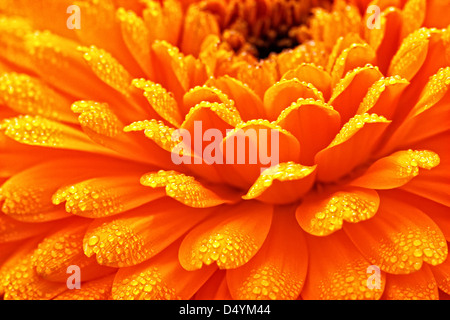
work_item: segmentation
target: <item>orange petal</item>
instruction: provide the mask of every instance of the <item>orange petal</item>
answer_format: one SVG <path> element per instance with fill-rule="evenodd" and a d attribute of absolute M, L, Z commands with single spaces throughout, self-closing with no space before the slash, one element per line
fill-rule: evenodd
<path fill-rule="evenodd" d="M 447 259 L 446 261 L 441 264 L 437 266 L 431 267 L 432 272 L 439 288 L 441 290 L 448 294 L 450 294 L 450 259 Z"/>
<path fill-rule="evenodd" d="M 301 149 L 300 162 L 306 165 L 310 165 L 314 164 L 314 156 L 325 147 L 328 146 L 340 129 L 340 114 L 330 106 L 319 100 L 301 98 L 283 111 L 275 123 L 285 129 L 295 136 L 300 143 Z"/>
<path fill-rule="evenodd" d="M 74 157 L 72 158 L 62 158 L 37 165 L 19 173 L 11 178 L 2 185 L 1 194 L 4 200 L 2 211 L 8 215 L 20 221 L 33 222 L 39 222 L 71 217 L 64 209 L 55 207 L 52 202 L 52 195 L 61 187 L 70 183 L 74 183 L 100 175 L 105 175 L 112 171 L 120 172 L 126 168 L 125 170 L 135 170 L 132 165 L 110 159 L 85 157 L 81 158 Z"/>
<path fill-rule="evenodd" d="M 358 68 L 346 74 L 335 87 L 331 98 L 328 103 L 337 111 L 341 114 L 341 124 L 346 122 L 355 115 L 361 102 L 371 86 L 383 76 L 377 67 L 367 66 L 366 67 Z"/>
<path fill-rule="evenodd" d="M 159 84 L 148 80 L 142 79 L 134 79 L 132 83 L 135 87 L 144 91 L 144 95 L 147 99 L 148 102 L 155 112 L 165 120 L 176 127 L 180 126 L 182 122 L 182 116 L 179 109 L 177 102 L 173 96 L 164 88 Z"/>
<path fill-rule="evenodd" d="M 171 0 L 167 0 L 163 2 L 155 1 L 143 1 L 146 7 L 142 12 L 143 18 L 150 33 L 150 44 L 157 40 L 164 40 L 171 44 L 175 45 L 179 40 L 180 35 L 183 24 L 183 17 L 182 6 L 183 4 L 178 1 Z"/>
<path fill-rule="evenodd" d="M 3 120 L 0 124 L 0 129 L 9 137 L 23 144 L 41 146 L 55 148 L 74 150 L 107 154 L 113 154 L 110 150 L 95 144 L 81 131 L 74 128 L 68 125 L 64 124 L 39 116 L 21 115 L 17 117 Z"/>
<path fill-rule="evenodd" d="M 81 284 L 81 288 L 76 290 L 67 290 L 54 298 L 54 300 L 111 300 L 111 293 L 113 282 L 115 275 L 116 274 L 109 275 L 100 279 L 84 282 Z"/>
<path fill-rule="evenodd" d="M 181 102 L 182 98 L 189 88 L 189 77 L 187 67 L 185 63 L 185 56 L 180 52 L 178 48 L 164 41 L 155 41 L 152 46 L 152 51 L 155 56 L 155 64 L 163 66 L 165 67 L 161 70 L 157 69 L 156 82 L 161 84 L 164 88 L 173 93 L 177 102 Z"/>
<path fill-rule="evenodd" d="M 235 106 L 244 121 L 248 121 L 253 119 L 264 118 L 264 109 L 263 104 L 261 100 L 249 87 L 245 85 L 240 81 L 228 76 L 224 76 L 220 78 L 212 78 L 207 81 L 205 85 L 210 87 L 214 87 L 220 90 L 228 96 L 232 100 L 235 102 Z"/>
<path fill-rule="evenodd" d="M 450 90 L 450 67 L 446 67 L 441 69 L 429 79 L 429 81 L 423 90 L 419 102 L 413 108 L 405 119 L 396 130 L 396 131 L 385 146 L 383 150 L 389 150 L 401 146 L 412 144 L 446 131 L 450 129 Z"/>
<path fill-rule="evenodd" d="M 150 163 L 157 163 L 156 156 L 154 150 L 148 150 L 147 146 L 143 146 L 140 141 L 131 135 L 124 132 L 124 125 L 119 119 L 118 115 L 112 110 L 110 105 L 106 103 L 100 103 L 93 101 L 85 101 L 83 100 L 74 102 L 71 107 L 72 112 L 79 113 L 78 120 L 85 134 L 92 140 L 98 144 L 107 148 L 115 151 L 116 156 L 133 160 L 140 159 L 144 159 Z"/>
<path fill-rule="evenodd" d="M 427 3 L 426 17 L 425 19 L 424 26 L 428 27 L 443 28 L 447 27 L 450 23 L 448 15 L 443 14 L 450 4 L 450 0 L 428 0 Z"/>
<path fill-rule="evenodd" d="M 138 76 L 140 75 L 141 69 L 128 50 L 123 49 L 127 48 L 121 33 L 120 22 L 116 15 L 116 9 L 112 0 L 106 0 L 102 2 L 90 1 L 81 1 L 77 3 L 82 13 L 82 28 L 74 30 L 82 43 L 86 45 L 94 45 L 97 47 L 102 48 L 114 55 L 128 70 Z M 103 37 L 106 33 L 109 37 Z M 86 33 L 84 30 L 90 30 Z"/>
<path fill-rule="evenodd" d="M 438 286 L 429 267 L 426 267 L 414 273 L 406 275 L 397 275 L 387 274 L 385 290 L 383 295 L 383 299 L 390 300 L 438 300 L 439 296 L 438 290 Z"/>
<path fill-rule="evenodd" d="M 125 267 L 138 264 L 151 258 L 163 250 L 174 242 L 191 228 L 210 214 L 212 210 L 189 208 L 173 200 L 162 199 L 119 216 L 105 219 L 98 219 L 91 223 L 84 237 L 83 245 L 85 254 L 89 257 L 95 255 L 99 264 L 114 267 Z"/>
<path fill-rule="evenodd" d="M 160 188 L 165 187 L 166 195 L 190 207 L 199 208 L 214 207 L 226 203 L 233 203 L 236 199 L 236 194 L 230 190 L 220 187 L 214 188 L 215 192 L 207 188 L 192 177 L 173 171 L 164 171 L 162 170 L 156 173 L 149 173 L 141 177 L 141 184 L 153 188 Z"/>
<path fill-rule="evenodd" d="M 24 257 L 8 271 L 2 284 L 5 292 L 4 297 L 5 300 L 46 300 L 51 299 L 67 289 L 66 283 L 62 284 L 63 283 L 52 282 L 42 279 L 35 270 L 32 263 L 32 254 L 29 254 Z M 22 289 L 26 287 L 26 291 Z"/>
<path fill-rule="evenodd" d="M 301 227 L 307 232 L 316 236 L 324 236 L 333 233 L 342 228 L 344 220 L 351 223 L 356 223 L 370 219 L 376 214 L 379 204 L 379 199 L 378 194 L 374 191 L 369 189 L 355 188 L 343 188 L 335 192 L 329 192 L 322 194 L 314 194 L 307 197 L 297 209 L 296 214 L 297 220 Z"/>
<path fill-rule="evenodd" d="M 315 157 L 318 173 L 318 179 L 321 181 L 334 181 L 346 175 L 359 165 L 363 164 L 372 156 L 372 152 L 381 135 L 383 134 L 390 123 L 383 116 L 364 114 L 353 117 L 349 122 L 345 124 L 335 138 L 327 148 L 319 152 Z"/>
<path fill-rule="evenodd" d="M 268 234 L 272 219 L 273 207 L 256 202 L 247 201 L 232 207 L 223 207 L 221 211 L 217 213 L 212 217 L 193 229 L 184 239 L 180 247 L 179 254 L 179 259 L 182 266 L 187 270 L 193 270 L 200 269 L 204 264 L 209 265 L 216 262 L 220 269 L 230 269 L 239 267 L 245 264 L 257 253 Z"/>
<path fill-rule="evenodd" d="M 180 266 L 177 257 L 177 250 L 180 242 L 177 242 L 152 259 L 133 267 L 125 268 L 121 268 L 118 272 L 114 280 L 112 291 L 113 298 L 116 300 L 174 300 L 181 299 L 186 300 L 190 299 L 215 271 L 217 268 L 213 266 L 208 267 L 204 269 L 195 271 L 187 271 Z"/>
<path fill-rule="evenodd" d="M 89 220 L 78 220 L 71 223 L 69 227 L 62 228 L 55 233 L 49 235 L 40 243 L 34 252 L 31 261 L 38 275 L 44 279 L 51 281 L 66 283 L 68 276 L 67 271 L 69 266 L 75 265 L 80 267 L 81 274 L 83 281 L 87 281 L 101 277 L 116 270 L 101 266 L 97 264 L 94 258 L 89 258 L 84 255 L 83 248 L 83 241 L 84 233 L 89 225 Z"/>
<path fill-rule="evenodd" d="M 368 269 L 371 265 L 354 246 L 342 231 L 338 231 L 332 235 L 324 237 L 307 236 L 309 259 L 308 273 L 305 285 L 301 294 L 302 298 L 306 300 L 357 300 L 376 300 L 380 298 L 384 289 L 385 281 L 385 273 L 380 273 L 380 289 L 375 288 L 371 289 L 369 287 L 370 269 Z"/>
<path fill-rule="evenodd" d="M 237 73 L 235 77 L 250 87 L 259 97 L 263 98 L 268 88 L 272 86 L 279 79 L 278 70 L 278 65 L 274 62 L 276 60 L 266 59 L 258 62 L 259 63 L 253 64 L 251 61 L 248 65 L 244 63 L 237 64 Z"/>
<path fill-rule="evenodd" d="M 193 88 L 188 92 L 184 95 L 183 102 L 183 114 L 188 114 L 190 110 L 200 103 L 205 102 L 218 103 L 223 104 L 228 107 L 232 109 L 236 109 L 235 102 L 228 97 L 228 95 L 223 92 L 219 89 L 212 87 L 205 86 L 200 86 Z"/>
<path fill-rule="evenodd" d="M 408 0 L 405 4 L 402 11 L 403 24 L 402 25 L 401 35 L 400 38 L 403 39 L 407 36 L 412 32 L 418 29 L 422 26 L 424 22 L 427 9 L 427 2 L 429 1 L 423 0 Z"/>
<path fill-rule="evenodd" d="M 244 200 L 255 199 L 264 202 L 274 204 L 286 204 L 294 202 L 302 198 L 311 188 L 315 179 L 315 167 L 309 167 L 294 163 L 295 162 L 286 162 L 271 167 L 263 171 L 256 181 L 248 191 L 246 195 L 242 197 Z"/>
<path fill-rule="evenodd" d="M 332 79 L 335 85 L 346 73 L 359 67 L 363 67 L 369 64 L 376 64 L 376 53 L 372 47 L 365 43 L 353 43 L 347 48 L 343 50 L 337 59 L 335 63 L 331 72 Z"/>
<path fill-rule="evenodd" d="M 399 75 L 409 81 L 412 79 L 422 66 L 427 56 L 429 44 L 429 40 L 433 34 L 438 32 L 430 29 L 422 28 L 410 34 L 404 39 L 399 49 L 392 60 L 388 71 L 388 75 L 391 76 Z"/>
<path fill-rule="evenodd" d="M 60 223 L 49 222 L 39 223 L 39 227 L 34 223 L 28 223 L 19 221 L 8 216 L 1 212 L 0 215 L 0 243 L 6 243 L 20 240 L 25 239 L 39 235 L 44 234 L 53 228 L 58 226 Z"/>
<path fill-rule="evenodd" d="M 144 204 L 163 197 L 166 194 L 161 190 L 153 190 L 146 188 L 140 184 L 140 175 L 134 175 L 130 174 L 126 176 L 113 176 L 86 180 L 76 184 L 64 186 L 54 193 L 52 197 L 53 204 L 58 205 L 65 202 L 65 210 L 69 213 L 88 218 L 99 218 L 113 215 L 136 208 Z"/>
<path fill-rule="evenodd" d="M 357 114 L 367 113 L 369 112 L 384 116 L 388 119 L 392 119 L 395 113 L 399 99 L 404 90 L 409 84 L 409 82 L 399 76 L 382 78 L 372 85 L 361 103 L 357 111 Z"/>
<path fill-rule="evenodd" d="M 70 111 L 70 100 L 66 97 L 55 91 L 41 80 L 30 76 L 26 74 L 13 73 L 4 73 L 0 75 L 0 102 L 18 113 L 36 115 L 67 122 L 76 123 L 76 119 Z"/>
<path fill-rule="evenodd" d="M 183 52 L 187 54 L 191 54 L 196 57 L 197 57 L 200 52 L 200 48 L 202 43 L 207 36 L 212 34 L 215 35 L 219 35 L 220 31 L 219 26 L 215 17 L 207 12 L 201 10 L 200 6 L 196 5 L 191 5 L 188 9 L 185 15 L 184 25 L 181 46 Z"/>
<path fill-rule="evenodd" d="M 406 151 L 399 151 L 387 157 L 381 159 L 372 164 L 362 176 L 349 183 L 352 185 L 366 188 L 377 189 L 394 189 L 402 186 L 409 182 L 412 179 L 420 174 L 421 169 L 430 170 L 439 165 L 440 159 L 436 153 L 425 150 L 422 151 L 412 150 Z"/>
<path fill-rule="evenodd" d="M 150 31 L 147 27 L 143 19 L 134 11 L 130 10 L 128 11 L 121 7 L 117 9 L 116 15 L 120 23 L 123 39 L 128 49 L 147 77 L 154 79 L 154 67 L 152 61 L 150 51 L 151 40 Z"/>
<path fill-rule="evenodd" d="M 366 36 L 369 40 L 368 41 L 377 51 L 377 64 L 384 75 L 386 74 L 390 63 L 393 57 L 399 48 L 401 40 L 399 32 L 389 32 L 389 30 L 400 30 L 403 26 L 403 15 L 401 9 L 390 6 L 384 9 L 381 13 L 381 28 L 379 29 L 374 28 L 372 29 L 366 28 Z M 367 14 L 365 20 L 367 22 Z"/>
<path fill-rule="evenodd" d="M 276 83 L 265 92 L 264 99 L 264 107 L 268 120 L 272 121 L 277 119 L 281 112 L 295 102 L 300 98 L 305 98 L 303 99 L 311 98 L 315 100 L 319 100 L 324 101 L 322 93 L 315 88 L 311 83 L 301 82 L 296 78 L 289 80 L 282 80 Z"/>
<path fill-rule="evenodd" d="M 344 229 L 355 244 L 373 264 L 378 266 L 386 272 L 397 274 L 408 274 L 421 269 L 423 262 L 433 265 L 441 264 L 447 257 L 448 250 L 445 238 L 439 228 L 428 216 L 418 209 L 408 204 L 394 191 L 379 192 L 381 201 L 378 213 L 371 220 L 354 225 L 345 225 Z"/>
<path fill-rule="evenodd" d="M 226 273 L 228 272 L 224 270 L 217 270 L 211 277 L 197 292 L 194 297 L 195 300 L 232 300 L 232 298 L 228 287 Z"/>
<path fill-rule="evenodd" d="M 448 215 L 449 209 L 448 207 L 426 198 L 419 196 L 413 194 L 400 189 L 396 190 L 398 197 L 408 204 L 412 205 L 423 212 L 431 218 L 437 225 L 442 232 L 448 242 L 450 239 L 450 219 L 448 219 Z"/>
<path fill-rule="evenodd" d="M 305 280 L 308 263 L 308 255 L 305 238 L 301 230 L 296 224 L 293 214 L 295 209 L 284 207 L 275 212 L 274 217 L 270 231 L 264 244 L 255 256 L 246 264 L 238 269 L 227 270 L 227 278 L 231 293 L 234 299 L 256 300 L 295 299 L 299 295 Z"/>
<path fill-rule="evenodd" d="M 222 165 L 219 171 L 224 181 L 233 186 L 247 190 L 256 180 L 260 175 L 262 170 L 277 164 L 290 161 L 298 163 L 300 155 L 300 145 L 297 139 L 291 134 L 277 125 L 266 120 L 255 120 L 240 124 L 232 131 L 228 132 L 220 147 L 223 157 Z"/>
<path fill-rule="evenodd" d="M 331 78 L 329 74 L 322 68 L 310 63 L 303 63 L 295 69 L 287 72 L 282 76 L 282 80 L 290 80 L 295 78 L 302 82 L 311 83 L 315 87 L 323 94 L 325 101 L 328 101 L 331 95 Z"/>

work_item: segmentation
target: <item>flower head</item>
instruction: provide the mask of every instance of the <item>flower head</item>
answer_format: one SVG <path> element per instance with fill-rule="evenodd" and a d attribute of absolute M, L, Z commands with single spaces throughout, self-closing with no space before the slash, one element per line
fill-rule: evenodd
<path fill-rule="evenodd" d="M 450 7 L 448 1 L 407 0 L 394 2 L 370 1 L 205 0 L 77 1 L 82 19 L 80 29 L 66 29 L 66 3 L 41 0 L 32 2 L 0 1 L 0 185 L 0 294 L 6 299 L 348 299 L 435 299 L 450 292 L 450 263 L 448 259 L 450 188 L 450 109 L 450 20 L 442 13 Z M 82 270 L 81 290 L 67 289 L 67 268 L 75 266 Z M 381 15 L 372 18 L 368 5 L 377 5 Z M 368 28 L 370 18 L 378 19 L 379 25 Z"/>

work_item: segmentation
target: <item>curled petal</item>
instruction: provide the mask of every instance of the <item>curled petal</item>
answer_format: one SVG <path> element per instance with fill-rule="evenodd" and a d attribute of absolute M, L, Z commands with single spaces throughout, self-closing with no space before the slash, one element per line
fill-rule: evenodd
<path fill-rule="evenodd" d="M 149 103 L 156 113 L 171 124 L 177 127 L 181 125 L 182 121 L 182 117 L 177 103 L 174 97 L 165 89 L 159 84 L 148 80 L 142 79 L 135 79 L 131 82 L 133 86 L 144 91 L 144 95 Z"/>
<path fill-rule="evenodd" d="M 141 177 L 141 183 L 142 185 L 154 188 L 160 188 L 164 187 L 166 191 L 166 195 L 190 207 L 199 208 L 214 207 L 226 203 L 232 203 L 235 196 L 230 191 L 222 189 L 216 193 L 207 188 L 197 181 L 192 177 L 173 171 L 164 171 L 162 170 L 156 173 L 149 173 Z"/>
<path fill-rule="evenodd" d="M 382 78 L 373 84 L 369 89 L 366 95 L 360 105 L 357 111 L 357 114 L 368 113 L 375 113 L 383 116 L 391 120 L 395 112 L 399 99 L 404 90 L 409 84 L 409 82 L 399 76 L 394 77 Z"/>
<path fill-rule="evenodd" d="M 386 118 L 373 114 L 365 114 L 353 117 L 349 122 L 345 124 L 335 138 L 327 148 L 319 152 L 315 157 L 318 173 L 318 179 L 321 181 L 332 181 L 342 177 L 347 174 L 352 170 L 369 159 L 376 144 L 390 123 Z"/>
<path fill-rule="evenodd" d="M 265 92 L 264 99 L 264 108 L 269 120 L 276 120 L 276 119 L 282 111 L 300 98 L 312 98 L 312 99 L 324 101 L 323 94 L 315 88 L 312 84 L 300 81 L 296 79 L 292 79 L 290 80 L 283 80 L 273 85 Z"/>
<path fill-rule="evenodd" d="M 125 211 L 138 207 L 145 203 L 155 200 L 166 195 L 160 190 L 153 190 L 146 188 L 139 183 L 139 175 L 130 175 L 124 176 L 117 176 L 103 177 L 86 180 L 76 184 L 66 186 L 58 189 L 52 197 L 53 204 L 58 205 L 65 202 L 65 210 L 69 213 L 88 218 L 99 218 L 118 214 Z"/>
<path fill-rule="evenodd" d="M 371 86 L 383 76 L 377 67 L 370 66 L 366 66 L 361 68 L 357 68 L 346 74 L 344 78 L 340 80 L 333 90 L 332 97 L 328 103 L 341 115 L 341 122 L 345 123 L 356 114 L 359 105 Z"/>
<path fill-rule="evenodd" d="M 179 251 L 179 260 L 182 266 L 187 270 L 196 270 L 202 268 L 203 265 L 209 265 L 215 262 L 222 269 L 230 269 L 239 267 L 245 264 L 257 253 L 267 236 L 271 224 L 273 212 L 273 207 L 271 206 L 251 201 L 247 201 L 232 207 L 223 207 L 222 211 L 218 212 L 208 219 L 190 231 L 181 244 Z"/>
<path fill-rule="evenodd" d="M 346 73 L 358 67 L 363 67 L 369 64 L 374 64 L 376 61 L 376 53 L 372 47 L 367 44 L 354 43 L 350 47 L 343 50 L 337 59 L 331 73 L 333 79 L 333 83 L 337 83 Z"/>
<path fill-rule="evenodd" d="M 331 94 L 331 78 L 329 74 L 321 67 L 319 67 L 311 63 L 303 63 L 294 70 L 290 70 L 283 75 L 282 80 L 298 79 L 299 81 L 313 84 L 323 95 L 326 101 L 330 98 Z"/>
<path fill-rule="evenodd" d="M 356 223 L 370 219 L 376 214 L 379 204 L 379 198 L 377 193 L 373 190 L 360 188 L 344 188 L 336 192 L 308 196 L 297 209 L 296 214 L 297 220 L 302 228 L 307 232 L 316 236 L 326 236 L 341 229 L 344 221 L 351 223 Z"/>
<path fill-rule="evenodd" d="M 275 123 L 288 131 L 297 138 L 301 146 L 300 163 L 310 165 L 314 163 L 314 157 L 317 153 L 328 145 L 339 131 L 340 127 L 340 114 L 330 106 L 319 100 L 301 98 L 283 111 Z"/>
<path fill-rule="evenodd" d="M 242 197 L 244 200 L 255 199 L 264 202 L 282 204 L 290 203 L 300 199 L 308 192 L 314 183 L 315 175 L 315 166 L 311 167 L 305 166 L 291 162 L 285 162 L 269 168 L 263 171 L 256 181 L 248 191 L 246 195 Z"/>
<path fill-rule="evenodd" d="M 264 109 L 263 104 L 260 97 L 256 95 L 254 91 L 240 81 L 228 76 L 224 76 L 216 79 L 214 77 L 206 82 L 206 86 L 209 86 L 217 88 L 227 95 L 231 100 L 235 102 L 235 106 L 244 121 L 248 121 L 252 119 L 256 119 L 264 117 Z"/>
<path fill-rule="evenodd" d="M 387 157 L 381 159 L 372 164 L 363 175 L 350 183 L 352 185 L 366 188 L 377 189 L 392 189 L 400 187 L 404 185 L 419 174 L 419 169 L 425 169 L 430 170 L 439 165 L 440 159 L 436 153 L 425 150 L 422 151 L 412 150 L 406 151 L 399 151 Z"/>

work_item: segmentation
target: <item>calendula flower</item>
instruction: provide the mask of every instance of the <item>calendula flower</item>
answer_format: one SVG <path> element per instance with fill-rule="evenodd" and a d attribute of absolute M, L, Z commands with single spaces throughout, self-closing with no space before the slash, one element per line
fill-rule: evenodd
<path fill-rule="evenodd" d="M 7 299 L 436 299 L 450 295 L 450 263 L 447 243 L 450 239 L 450 40 L 449 1 L 338 1 L 239 0 L 167 1 L 79 0 L 70 18 L 69 1 L 0 1 L 0 145 L 0 295 Z M 80 269 L 81 290 L 72 290 L 68 276 Z M 69 28 L 79 12 L 79 28 Z M 372 4 L 379 8 L 379 15 L 366 9 Z"/>

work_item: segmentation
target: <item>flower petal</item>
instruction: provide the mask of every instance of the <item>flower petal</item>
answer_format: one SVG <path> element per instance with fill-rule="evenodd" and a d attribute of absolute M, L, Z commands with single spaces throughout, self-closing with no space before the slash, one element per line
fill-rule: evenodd
<path fill-rule="evenodd" d="M 377 67 L 370 66 L 366 66 L 361 68 L 357 68 L 346 74 L 344 78 L 337 84 L 333 90 L 332 96 L 328 103 L 330 105 L 341 114 L 341 123 L 345 123 L 356 114 L 359 105 L 371 86 L 383 76 Z"/>
<path fill-rule="evenodd" d="M 399 76 L 382 78 L 372 85 L 361 103 L 357 111 L 357 114 L 367 113 L 369 112 L 384 116 L 388 119 L 392 119 L 395 112 L 400 97 L 404 90 L 409 84 L 409 82 Z"/>
<path fill-rule="evenodd" d="M 212 15 L 204 11 L 197 5 L 190 5 L 185 16 L 181 48 L 184 53 L 191 54 L 196 57 L 197 57 L 200 52 L 201 44 L 208 35 L 220 35 L 220 29 L 216 18 Z"/>
<path fill-rule="evenodd" d="M 269 121 L 276 120 L 280 113 L 300 98 L 311 98 L 315 100 L 319 100 L 324 101 L 322 93 L 315 88 L 311 83 L 301 82 L 296 78 L 289 80 L 282 80 L 276 83 L 265 92 L 264 99 L 264 108 Z"/>
<path fill-rule="evenodd" d="M 302 198 L 311 188 L 315 179 L 315 166 L 311 167 L 304 166 L 293 162 L 286 162 L 271 167 L 263 171 L 256 181 L 248 191 L 246 195 L 242 197 L 244 200 L 255 199 L 263 202 L 275 204 L 286 204 L 294 202 Z"/>
<path fill-rule="evenodd" d="M 356 223 L 370 219 L 376 214 L 379 204 L 379 198 L 377 193 L 373 190 L 360 188 L 343 188 L 335 192 L 329 192 L 322 194 L 314 194 L 306 197 L 302 204 L 297 209 L 296 214 L 297 220 L 301 227 L 307 232 L 316 236 L 325 236 L 335 232 L 341 229 L 344 221 L 351 223 Z"/>
<path fill-rule="evenodd" d="M 30 76 L 26 74 L 12 73 L 4 73 L 0 75 L 0 103 L 4 104 L 15 111 L 24 114 L 39 115 L 45 117 L 72 123 L 77 123 L 76 119 L 70 111 L 70 100 L 66 97 L 55 91 L 41 80 Z"/>
<path fill-rule="evenodd" d="M 325 101 L 328 101 L 331 95 L 331 78 L 329 74 L 321 67 L 319 67 L 311 63 L 303 63 L 295 69 L 289 70 L 282 76 L 282 80 L 290 80 L 295 78 L 302 82 L 311 83 L 315 87 L 323 94 Z"/>
<path fill-rule="evenodd" d="M 104 265 L 114 267 L 126 267 L 138 264 L 151 258 L 169 246 L 194 226 L 210 214 L 212 210 L 202 209 L 193 209 L 185 206 L 173 200 L 162 199 L 128 212 L 122 215 L 105 219 L 98 219 L 91 223 L 84 237 L 83 245 L 85 254 L 89 257 L 95 255 L 98 263 Z"/>
<path fill-rule="evenodd" d="M 383 149 L 388 150 L 415 143 L 446 131 L 450 130 L 450 66 L 439 70 L 436 74 L 431 77 L 422 92 L 419 102 L 415 105 L 406 118 L 399 126 L 396 131 L 387 143 Z"/>
<path fill-rule="evenodd" d="M 206 86 L 217 88 L 227 95 L 231 100 L 235 102 L 235 106 L 244 121 L 248 121 L 254 119 L 262 118 L 264 115 L 264 109 L 263 104 L 260 97 L 255 94 L 249 87 L 238 80 L 228 76 L 224 76 L 219 78 L 212 78 L 206 82 Z"/>
<path fill-rule="evenodd" d="M 251 201 L 247 201 L 232 207 L 223 207 L 222 210 L 195 228 L 186 236 L 181 244 L 179 251 L 179 259 L 182 266 L 187 270 L 196 270 L 201 268 L 204 264 L 209 265 L 216 262 L 220 269 L 230 269 L 239 267 L 245 264 L 257 253 L 268 234 L 272 219 L 273 207 L 256 202 Z"/>
<path fill-rule="evenodd" d="M 393 191 L 379 193 L 381 201 L 378 212 L 373 219 L 354 225 L 344 225 L 344 230 L 355 244 L 373 264 L 378 266 L 384 271 L 396 274 L 408 274 L 421 269 L 423 262 L 433 265 L 437 265 L 445 261 L 448 252 L 447 243 L 444 236 L 438 227 L 428 216 L 418 209 L 406 203 Z"/>
<path fill-rule="evenodd" d="M 388 274 L 386 280 L 385 293 L 384 291 L 383 299 L 392 300 L 438 300 L 439 295 L 437 283 L 433 276 L 433 274 L 428 267 L 425 267 L 417 272 L 406 275 L 396 275 Z"/>
<path fill-rule="evenodd" d="M 162 171 L 162 170 L 156 173 L 149 173 L 141 177 L 141 184 L 148 187 L 157 188 L 165 187 L 166 195 L 190 207 L 199 208 L 214 207 L 226 203 L 232 203 L 235 196 L 233 193 L 225 189 L 217 188 L 217 193 L 207 188 L 197 181 L 192 177 L 173 171 Z"/>
<path fill-rule="evenodd" d="M 412 150 L 406 151 L 399 151 L 387 157 L 381 159 L 372 164 L 362 176 L 349 183 L 352 185 L 366 188 L 377 189 L 394 189 L 402 186 L 409 182 L 410 180 L 419 175 L 420 169 L 430 170 L 439 165 L 440 161 L 438 154 L 425 150 L 422 151 Z"/>
<path fill-rule="evenodd" d="M 65 210 L 69 213 L 88 218 L 99 218 L 118 214 L 135 208 L 159 198 L 161 198 L 166 194 L 161 190 L 154 190 L 146 188 L 140 184 L 140 174 L 134 175 L 130 174 L 125 176 L 113 176 L 90 179 L 72 185 L 68 185 L 58 189 L 52 196 L 52 201 L 55 206 L 65 202 Z"/>
<path fill-rule="evenodd" d="M 179 109 L 178 104 L 174 97 L 164 88 L 160 84 L 152 82 L 153 81 L 142 79 L 135 79 L 131 82 L 133 86 L 144 91 L 144 95 L 151 106 L 155 112 L 165 120 L 176 127 L 180 126 L 182 122 L 182 116 Z"/>
<path fill-rule="evenodd" d="M 180 299 L 187 300 L 191 298 L 196 292 L 208 279 L 213 274 L 217 268 L 212 266 L 196 271 L 187 271 L 180 266 L 177 257 L 177 250 L 180 242 L 177 242 L 152 259 L 133 267 L 125 268 L 121 268 L 118 272 L 114 280 L 112 291 L 113 299 L 118 300 L 175 300 Z"/>
<path fill-rule="evenodd" d="M 340 129 L 340 114 L 330 106 L 319 100 L 301 98 L 289 107 L 283 110 L 275 123 L 288 131 L 297 138 L 301 146 L 300 163 L 310 165 L 314 164 L 314 156 L 325 147 L 328 146 Z"/>
<path fill-rule="evenodd" d="M 347 48 L 343 50 L 337 59 L 335 63 L 331 72 L 332 79 L 335 85 L 346 73 L 359 67 L 363 67 L 369 64 L 374 64 L 376 61 L 376 53 L 372 47 L 365 43 L 353 43 Z"/>
<path fill-rule="evenodd" d="M 15 175 L 3 184 L 1 188 L 1 195 L 4 201 L 2 211 L 8 215 L 18 220 L 28 222 L 40 222 L 70 217 L 70 215 L 62 208 L 55 207 L 52 202 L 52 196 L 61 186 L 77 182 L 97 176 L 109 174 L 110 170 L 120 172 L 126 168 L 125 170 L 133 170 L 137 169 L 131 165 L 127 165 L 122 162 L 111 159 L 94 158 L 85 156 L 85 157 L 62 158 L 37 165 Z"/>
<path fill-rule="evenodd" d="M 238 269 L 227 270 L 227 278 L 232 296 L 236 299 L 256 300 L 295 299 L 299 295 L 305 280 L 308 263 L 308 254 L 305 240 L 302 231 L 296 224 L 293 215 L 294 207 L 289 208 L 285 207 L 279 209 L 274 213 L 274 217 L 270 231 L 263 245 L 256 255 L 246 264 Z"/>
<path fill-rule="evenodd" d="M 390 123 L 386 118 L 373 114 L 365 114 L 356 116 L 343 126 L 341 130 L 336 136 L 329 146 L 318 153 L 315 158 L 317 166 L 319 180 L 328 182 L 336 180 L 344 176 L 359 165 L 363 164 L 372 156 L 372 152 L 382 134 L 383 134 Z"/>
<path fill-rule="evenodd" d="M 74 290 L 68 290 L 56 296 L 53 300 L 98 300 L 110 300 L 112 287 L 115 274 L 113 274 L 99 279 L 85 282 L 83 282 L 80 289 Z"/>
<path fill-rule="evenodd" d="M 195 300 L 232 300 L 232 297 L 229 291 L 226 274 L 228 272 L 224 270 L 217 270 L 211 277 L 197 292 L 194 297 Z"/>
<path fill-rule="evenodd" d="M 365 299 L 372 300 L 376 300 L 380 298 L 383 292 L 385 284 L 385 273 L 380 273 L 380 288 L 369 289 L 368 284 L 370 275 L 368 269 L 371 265 L 354 246 L 342 231 L 340 231 L 326 237 L 307 236 L 309 259 L 308 273 L 305 285 L 301 294 L 302 298 L 309 300 L 357 300 L 361 300 Z"/>
<path fill-rule="evenodd" d="M 83 248 L 83 237 L 89 223 L 88 220 L 72 221 L 69 227 L 61 228 L 56 232 L 49 235 L 41 242 L 40 242 L 31 259 L 31 263 L 35 268 L 37 274 L 44 279 L 62 283 L 66 283 L 68 276 L 67 271 L 69 266 L 75 265 L 79 267 L 81 272 L 83 281 L 89 281 L 101 277 L 115 271 L 113 268 L 108 268 L 97 264 L 94 258 L 89 258 L 84 255 Z"/>

